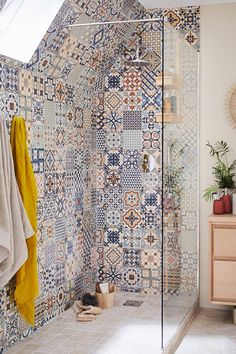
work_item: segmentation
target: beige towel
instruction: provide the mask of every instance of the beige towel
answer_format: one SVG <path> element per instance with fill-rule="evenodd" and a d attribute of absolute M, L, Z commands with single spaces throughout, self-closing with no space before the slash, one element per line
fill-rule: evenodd
<path fill-rule="evenodd" d="M 14 168 L 10 144 L 8 133 L 4 117 L 0 116 L 0 288 L 5 286 L 27 259 L 28 255 L 26 243 L 26 238 L 31 237 L 34 233 L 29 221 L 22 202 L 15 176 Z"/>

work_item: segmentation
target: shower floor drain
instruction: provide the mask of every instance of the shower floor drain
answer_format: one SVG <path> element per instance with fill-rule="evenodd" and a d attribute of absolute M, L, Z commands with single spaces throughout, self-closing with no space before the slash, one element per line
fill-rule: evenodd
<path fill-rule="evenodd" d="M 143 301 L 131 300 L 127 300 L 127 302 L 126 300 L 124 304 L 123 302 L 123 306 L 139 307 L 143 304 Z"/>

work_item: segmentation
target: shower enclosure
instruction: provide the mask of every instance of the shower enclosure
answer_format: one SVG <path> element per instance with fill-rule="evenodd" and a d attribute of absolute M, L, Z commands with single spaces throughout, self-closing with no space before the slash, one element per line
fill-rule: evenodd
<path fill-rule="evenodd" d="M 198 46 L 188 42 L 185 35 L 165 22 L 163 49 L 163 108 L 162 112 L 163 124 L 163 149 L 162 153 L 163 161 L 162 169 L 163 173 L 163 183 L 162 187 L 163 207 L 162 213 L 163 237 L 162 242 L 163 262 L 162 266 L 163 276 L 162 306 L 163 320 L 163 347 L 174 336 L 178 328 L 197 302 L 198 298 L 198 270 L 199 266 L 198 259 L 199 255 L 198 246 L 198 133 L 198 112 L 199 108 L 198 95 L 198 83 L 199 61 Z"/>
<path fill-rule="evenodd" d="M 198 45 L 193 33 L 181 31 L 181 25 L 175 26 L 171 11 L 162 17 L 158 11 L 153 11 L 145 15 L 145 22 L 126 25 L 126 43 L 122 44 L 116 57 L 103 78 L 104 102 L 98 115 L 96 111 L 97 129 L 96 134 L 98 163 L 96 168 L 97 174 L 97 197 L 96 224 L 97 280 L 114 282 L 121 292 L 127 292 L 126 299 L 132 294 L 132 299 L 153 303 L 153 314 L 150 318 L 156 326 L 156 336 L 161 335 L 157 347 L 168 350 L 169 343 L 176 335 L 198 300 Z M 116 23 L 118 34 L 120 29 Z"/>

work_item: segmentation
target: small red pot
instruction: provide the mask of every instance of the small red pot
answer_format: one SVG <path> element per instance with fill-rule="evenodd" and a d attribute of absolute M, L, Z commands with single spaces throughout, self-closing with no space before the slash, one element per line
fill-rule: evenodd
<path fill-rule="evenodd" d="M 224 214 L 225 210 L 224 209 L 224 203 L 222 199 L 218 199 L 220 200 L 214 200 L 213 205 L 213 212 L 214 214 L 219 215 Z"/>
<path fill-rule="evenodd" d="M 222 196 L 222 198 L 224 206 L 224 213 L 229 214 L 233 213 L 232 212 L 232 203 L 231 196 L 228 194 L 226 194 Z"/>

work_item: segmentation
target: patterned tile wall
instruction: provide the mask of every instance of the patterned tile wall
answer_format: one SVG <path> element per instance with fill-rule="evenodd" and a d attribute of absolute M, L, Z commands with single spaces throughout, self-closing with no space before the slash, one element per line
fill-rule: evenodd
<path fill-rule="evenodd" d="M 38 247 L 40 294 L 36 304 L 36 327 L 32 330 L 19 318 L 13 298 L 14 281 L 0 291 L 0 318 L 1 351 L 27 335 L 58 314 L 84 291 L 93 289 L 97 267 L 99 280 L 107 279 L 115 282 L 125 290 L 131 291 L 158 292 L 160 280 L 160 228 L 156 228 L 161 219 L 160 201 L 161 185 L 160 181 L 161 173 L 160 149 L 161 127 L 155 120 L 155 116 L 161 109 L 161 91 L 154 86 L 155 77 L 161 70 L 161 46 L 160 27 L 154 24 L 145 25 L 142 29 L 142 44 L 151 50 L 142 54 L 152 63 L 149 68 L 142 71 L 132 69 L 124 65 L 124 59 L 134 58 L 136 42 L 132 35 L 135 30 L 134 26 L 76 28 L 68 30 L 68 23 L 131 18 L 139 17 L 143 9 L 137 2 L 128 0 L 120 1 L 110 0 L 93 2 L 89 0 L 66 0 L 29 63 L 25 65 L 5 57 L 0 57 L 0 107 L 9 125 L 14 114 L 24 115 L 28 130 L 28 142 L 39 191 L 38 214 Z M 166 16 L 193 46 L 197 47 L 199 31 L 199 9 L 165 11 Z M 181 261 L 186 272 L 190 264 L 194 264 L 195 258 L 189 254 L 189 241 L 194 237 L 191 228 L 196 217 L 192 209 L 187 209 L 183 218 L 187 236 L 183 239 L 184 249 Z M 156 159 L 156 170 L 148 174 L 143 174 L 139 166 L 145 149 Z M 163 11 L 154 10 L 144 16 L 162 16 Z M 186 199 L 186 206 L 192 202 Z"/>
<path fill-rule="evenodd" d="M 96 182 L 99 177 L 96 173 L 97 156 L 96 151 L 96 126 L 95 121 L 98 108 L 103 112 L 104 98 L 103 91 L 97 95 L 99 89 L 104 83 L 105 68 L 109 68 L 121 46 L 125 44 L 132 32 L 122 29 L 114 35 L 114 28 L 97 27 L 68 29 L 67 25 L 78 22 L 121 19 L 125 16 L 136 17 L 144 9 L 135 1 L 120 1 L 107 0 L 89 1 L 68 0 L 64 3 L 33 56 L 29 64 L 25 65 L 5 57 L 0 57 L 0 110 L 4 115 L 9 126 L 14 115 L 22 115 L 26 119 L 28 131 L 28 145 L 31 152 L 33 166 L 37 182 L 39 195 L 38 206 L 38 264 L 40 291 L 36 304 L 36 328 L 29 328 L 21 319 L 13 302 L 14 280 L 0 291 L 0 353 L 60 313 L 85 291 L 93 291 L 96 279 L 96 211 Z M 115 136 L 103 135 L 100 142 L 108 141 L 112 144 L 119 144 Z M 112 222 L 116 223 L 115 215 L 105 215 Z M 113 194 L 114 201 L 120 202 L 115 190 Z M 111 251 L 110 258 L 116 257 Z"/>
<path fill-rule="evenodd" d="M 156 77 L 162 72 L 161 49 L 161 22 L 146 23 L 141 27 L 142 58 L 149 61 L 149 67 L 139 69 L 127 66 L 125 61 L 134 57 L 137 44 L 137 36 L 133 35 L 126 50 L 117 59 L 105 78 L 104 111 L 100 113 L 97 123 L 97 150 L 98 154 L 97 173 L 97 246 L 98 278 L 102 281 L 107 280 L 114 282 L 123 290 L 134 292 L 155 293 L 160 292 L 161 268 L 161 203 L 162 181 L 161 158 L 161 124 L 157 122 L 157 116 L 162 110 L 162 89 L 156 85 Z M 165 251 L 164 256 L 165 292 L 169 294 L 192 293 L 196 291 L 197 283 L 197 151 L 198 114 L 197 99 L 197 79 L 198 75 L 197 52 L 199 48 L 199 29 L 200 15 L 199 8 L 192 7 L 180 9 L 151 10 L 145 13 L 146 18 L 160 18 L 164 15 L 168 23 L 165 33 L 165 64 L 167 72 L 176 61 L 176 46 L 175 37 L 181 37 L 181 62 L 179 72 L 182 82 L 180 102 L 183 124 L 170 124 L 165 126 L 165 139 L 178 140 L 179 149 L 185 148 L 185 154 L 176 164 L 183 164 L 184 174 L 181 181 L 184 191 L 178 206 L 165 212 Z M 149 173 L 143 173 L 141 166 L 144 152 L 153 156 L 156 163 L 156 169 Z M 189 148 L 191 140 L 191 157 L 187 153 L 187 145 Z M 177 221 L 173 229 L 173 214 Z"/>

